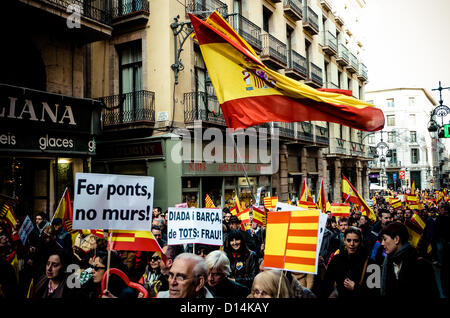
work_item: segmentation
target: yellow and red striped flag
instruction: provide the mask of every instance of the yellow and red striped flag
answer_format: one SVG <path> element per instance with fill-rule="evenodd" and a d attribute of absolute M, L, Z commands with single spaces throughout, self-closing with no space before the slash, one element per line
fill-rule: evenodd
<path fill-rule="evenodd" d="M 267 221 L 266 219 L 266 215 L 265 211 L 254 206 L 253 205 L 252 212 L 252 222 L 256 223 L 262 226 L 266 226 Z"/>
<path fill-rule="evenodd" d="M 300 199 L 297 203 L 297 206 L 300 207 L 308 209 L 316 209 L 318 208 L 316 204 L 312 202 L 308 201 L 300 201 Z"/>
<path fill-rule="evenodd" d="M 327 202 L 325 198 L 325 192 L 323 178 L 321 184 L 321 185 L 318 197 L 317 203 L 317 207 L 324 213 L 326 213 L 326 202 Z"/>
<path fill-rule="evenodd" d="M 342 175 L 342 179 L 343 189 L 345 184 L 347 185 L 344 187 L 350 187 L 351 191 L 351 196 L 350 194 L 347 201 L 353 203 L 358 206 L 359 206 L 362 211 L 362 213 L 369 217 L 372 221 L 376 221 L 376 216 L 372 209 L 368 205 L 365 201 L 359 194 L 355 188 L 343 174 Z"/>
<path fill-rule="evenodd" d="M 317 250 L 320 210 L 316 210 L 300 211 L 292 211 L 268 212 L 267 217 L 266 242 L 264 260 L 264 266 L 270 268 L 317 274 Z"/>
<path fill-rule="evenodd" d="M 306 178 L 304 178 L 303 181 L 302 188 L 301 188 L 299 201 L 303 201 L 314 202 L 314 201 L 311 195 L 308 187 L 306 182 Z"/>
<path fill-rule="evenodd" d="M 332 216 L 341 217 L 349 217 L 350 213 L 350 204 L 348 203 L 331 203 L 331 212 Z"/>
<path fill-rule="evenodd" d="M 412 219 L 406 219 L 404 223 L 408 230 L 410 237 L 409 241 L 413 247 L 417 248 L 419 242 L 422 237 L 424 231 L 425 225 L 425 223 L 423 219 L 416 213 L 415 212 L 411 218 Z"/>
<path fill-rule="evenodd" d="M 166 262 L 166 257 L 157 241 L 153 236 L 152 232 L 148 231 L 132 231 L 118 230 L 114 230 L 110 232 L 111 238 L 111 244 L 108 243 L 108 249 L 114 250 L 137 251 L 149 251 L 160 252 L 163 258 L 164 262 Z"/>
<path fill-rule="evenodd" d="M 10 205 L 6 202 L 4 202 L 0 210 L 0 219 L 6 218 L 5 219 L 14 229 L 17 224 L 17 220 L 14 214 Z"/>
<path fill-rule="evenodd" d="M 402 207 L 402 203 L 400 199 L 396 198 L 392 198 L 389 200 L 389 204 L 395 209 L 398 209 Z"/>
<path fill-rule="evenodd" d="M 412 179 L 411 190 L 410 194 L 415 196 L 415 183 L 414 179 Z"/>
<path fill-rule="evenodd" d="M 294 122 L 314 120 L 334 122 L 365 131 L 376 131 L 383 128 L 385 120 L 382 111 L 371 104 L 344 94 L 317 90 L 305 84 L 278 73 L 265 66 L 246 41 L 241 38 L 237 33 L 218 13 L 214 11 L 205 22 L 191 14 L 189 16 L 209 74 L 228 127 L 236 129 L 245 128 L 263 123 L 276 121 L 285 122 Z"/>
<path fill-rule="evenodd" d="M 72 236 L 72 242 L 75 242 L 76 237 L 80 231 L 72 229 L 73 209 L 68 188 L 66 188 L 60 201 L 55 213 L 53 217 L 53 219 L 57 218 L 61 218 L 64 229 Z"/>
<path fill-rule="evenodd" d="M 270 210 L 271 209 L 275 209 L 276 205 L 278 201 L 278 197 L 265 197 L 264 200 L 264 206 L 265 208 Z"/>
<path fill-rule="evenodd" d="M 208 194 L 206 194 L 205 203 L 205 208 L 215 208 L 215 206 L 212 200 Z"/>

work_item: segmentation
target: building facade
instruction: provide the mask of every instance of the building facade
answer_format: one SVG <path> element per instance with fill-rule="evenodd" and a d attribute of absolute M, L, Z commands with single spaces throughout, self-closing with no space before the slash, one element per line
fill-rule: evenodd
<path fill-rule="evenodd" d="M 393 88 L 383 90 L 371 91 L 366 93 L 367 100 L 383 110 L 386 121 L 385 127 L 382 131 L 367 137 L 369 145 L 378 149 L 378 157 L 370 163 L 371 173 L 374 177 L 372 181 L 394 189 L 411 187 L 412 180 L 414 180 L 416 189 L 438 189 L 442 186 L 444 181 L 442 176 L 444 163 L 448 161 L 447 149 L 437 135 L 429 132 L 427 128 L 430 120 L 430 115 L 434 107 L 438 105 L 429 92 L 422 88 Z M 400 179 L 399 174 L 400 170 L 405 171 L 405 179 Z M 385 146 L 380 147 L 381 142 L 385 142 Z"/>

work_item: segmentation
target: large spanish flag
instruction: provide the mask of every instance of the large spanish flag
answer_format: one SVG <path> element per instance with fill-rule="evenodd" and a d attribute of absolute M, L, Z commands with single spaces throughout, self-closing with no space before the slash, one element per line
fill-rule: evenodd
<path fill-rule="evenodd" d="M 306 178 L 303 179 L 302 187 L 300 192 L 300 196 L 299 200 L 301 201 L 305 201 L 314 202 L 314 201 L 310 193 L 309 189 L 307 185 Z"/>
<path fill-rule="evenodd" d="M 256 208 L 258 207 L 253 206 L 252 211 L 252 222 L 255 223 L 256 223 L 262 226 L 266 226 L 267 221 L 266 218 L 266 211 L 265 213 L 264 209 Z"/>
<path fill-rule="evenodd" d="M 350 204 L 348 203 L 331 203 L 331 212 L 332 216 L 341 217 L 349 217 L 350 215 Z"/>
<path fill-rule="evenodd" d="M 321 184 L 321 185 L 319 193 L 317 202 L 317 206 L 320 208 L 323 213 L 326 213 L 326 205 L 325 194 L 323 178 Z"/>
<path fill-rule="evenodd" d="M 344 184 L 352 189 L 351 190 L 352 194 L 350 195 L 350 199 L 348 199 L 348 202 L 354 203 L 356 205 L 360 207 L 363 213 L 367 216 L 373 221 L 376 221 L 376 216 L 372 209 L 371 209 L 365 201 L 356 190 L 355 188 L 343 174 L 342 175 L 342 181 L 343 187 L 344 189 Z"/>
<path fill-rule="evenodd" d="M 344 94 L 319 90 L 280 74 L 265 66 L 248 43 L 240 37 L 218 13 L 214 11 L 205 22 L 191 14 L 189 15 L 209 74 L 228 127 L 237 129 L 275 121 L 283 122 L 318 121 L 334 122 L 365 131 L 376 131 L 382 129 L 385 121 L 383 112 L 371 104 Z"/>
<path fill-rule="evenodd" d="M 300 211 L 291 211 L 269 212 L 267 216 L 266 241 L 265 245 L 264 266 L 270 268 L 317 274 L 317 250 L 320 210 L 316 210 Z"/>

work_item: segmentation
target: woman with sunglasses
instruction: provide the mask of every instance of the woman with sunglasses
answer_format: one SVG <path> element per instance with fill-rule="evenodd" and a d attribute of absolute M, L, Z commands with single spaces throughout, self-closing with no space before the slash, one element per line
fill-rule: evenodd
<path fill-rule="evenodd" d="M 331 297 L 344 298 L 367 296 L 369 292 L 366 283 L 366 271 L 367 267 L 370 263 L 365 249 L 362 243 L 363 240 L 361 230 L 355 227 L 349 227 L 344 233 L 344 249 L 339 250 L 339 253 L 335 254 L 328 265 L 324 279 L 321 283 L 320 294 L 321 298 Z"/>
<path fill-rule="evenodd" d="M 161 264 L 162 260 L 159 252 L 155 252 L 150 259 L 148 264 L 143 275 L 139 281 L 140 284 L 144 286 L 147 290 L 149 294 L 149 298 L 155 298 L 159 291 L 167 291 L 169 288 L 168 281 L 168 277 L 161 272 L 161 266 L 164 266 L 164 264 Z M 143 296 L 140 293 L 139 297 Z"/>

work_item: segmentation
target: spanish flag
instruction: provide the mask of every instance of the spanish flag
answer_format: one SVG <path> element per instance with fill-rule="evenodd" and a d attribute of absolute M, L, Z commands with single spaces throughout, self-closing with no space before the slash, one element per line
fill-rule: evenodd
<path fill-rule="evenodd" d="M 411 195 L 415 195 L 415 182 L 413 178 L 412 180 L 411 191 Z"/>
<path fill-rule="evenodd" d="M 301 201 L 305 201 L 314 202 L 314 201 L 311 195 L 308 187 L 306 182 L 306 178 L 304 178 L 302 186 L 300 193 L 300 197 L 299 200 Z"/>
<path fill-rule="evenodd" d="M 17 220 L 13 213 L 11 206 L 8 203 L 4 202 L 0 210 L 0 219 L 6 218 L 5 219 L 14 229 L 17 224 Z"/>
<path fill-rule="evenodd" d="M 326 213 L 326 206 L 325 193 L 323 180 L 322 178 L 321 187 L 319 193 L 318 199 L 317 201 L 317 205 L 320 210 L 324 213 Z"/>
<path fill-rule="evenodd" d="M 417 248 L 419 242 L 422 237 L 424 230 L 425 226 L 425 222 L 424 221 L 419 215 L 415 213 L 411 218 L 412 219 L 406 219 L 404 223 L 408 230 L 410 238 L 409 239 L 410 242 L 413 247 Z"/>
<path fill-rule="evenodd" d="M 401 208 L 402 204 L 401 200 L 397 198 L 392 198 L 389 200 L 389 204 L 395 209 L 397 209 Z"/>
<path fill-rule="evenodd" d="M 332 216 L 341 217 L 349 217 L 350 213 L 350 204 L 348 203 L 331 203 L 331 212 Z"/>
<path fill-rule="evenodd" d="M 208 194 L 206 194 L 205 203 L 205 207 L 208 208 L 215 208 L 215 206 L 212 200 Z"/>
<path fill-rule="evenodd" d="M 316 264 L 317 256 L 317 246 L 319 225 L 320 209 L 305 211 L 269 212 L 267 216 L 267 223 L 264 262 L 264 266 L 270 268 L 317 274 L 317 268 Z"/>
<path fill-rule="evenodd" d="M 283 122 L 320 121 L 334 122 L 365 131 L 376 131 L 382 129 L 385 121 L 383 112 L 371 104 L 346 95 L 333 92 L 320 91 L 278 73 L 265 66 L 248 43 L 238 35 L 234 29 L 215 11 L 208 18 L 206 22 L 189 13 L 189 16 L 209 74 L 228 127 L 236 129 L 245 128 L 263 123 L 276 121 Z"/>
<path fill-rule="evenodd" d="M 297 203 L 297 206 L 300 207 L 308 209 L 317 209 L 317 205 L 315 203 L 307 201 L 300 201 L 300 199 Z"/>
<path fill-rule="evenodd" d="M 253 206 L 252 211 L 252 222 L 256 223 L 262 226 L 266 226 L 267 221 L 266 219 L 266 215 L 265 211 Z"/>
<path fill-rule="evenodd" d="M 372 221 L 376 221 L 376 216 L 372 209 L 369 207 L 365 201 L 359 194 L 354 187 L 344 175 L 342 175 L 342 181 L 343 187 L 344 189 L 344 184 L 348 185 L 351 189 L 352 193 L 350 196 L 348 201 L 355 204 L 361 207 L 363 214 L 365 211 L 365 215 L 369 217 Z"/>
<path fill-rule="evenodd" d="M 149 251 L 160 252 L 163 257 L 164 262 L 166 262 L 166 257 L 157 241 L 153 236 L 152 232 L 148 231 L 135 231 L 115 230 L 110 232 L 111 238 L 111 244 L 108 243 L 108 249 L 114 250 L 137 251 Z"/>

